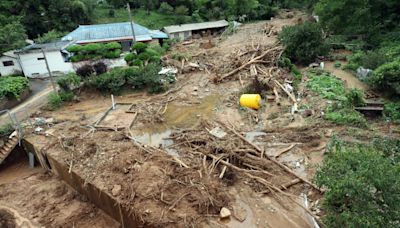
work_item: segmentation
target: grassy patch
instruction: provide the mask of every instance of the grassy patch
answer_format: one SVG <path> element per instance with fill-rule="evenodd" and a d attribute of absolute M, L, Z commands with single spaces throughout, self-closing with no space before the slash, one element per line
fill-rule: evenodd
<path fill-rule="evenodd" d="M 151 29 L 159 29 L 165 26 L 175 24 L 175 16 L 169 15 L 161 14 L 155 11 L 150 11 L 150 14 L 148 15 L 146 10 L 141 9 L 137 9 L 132 11 L 134 21 L 139 24 L 143 26 L 147 27 Z M 93 23 L 96 24 L 108 23 L 125 22 L 129 22 L 129 16 L 128 12 L 125 8 L 115 9 L 111 7 L 104 6 L 100 6 L 95 8 L 94 13 Z M 114 10 L 114 16 L 109 15 L 110 10 Z"/>
<path fill-rule="evenodd" d="M 23 77 L 5 76 L 1 76 L 0 79 L 0 100 L 7 97 L 8 98 L 14 98 L 19 99 L 20 95 L 28 88 L 29 88 L 29 80 Z"/>
<path fill-rule="evenodd" d="M 363 115 L 351 108 L 347 108 L 339 109 L 336 110 L 328 108 L 324 118 L 327 120 L 337 124 L 346 125 L 350 125 L 360 127 L 366 127 L 367 125 L 366 119 L 365 119 Z"/>
<path fill-rule="evenodd" d="M 307 73 L 310 79 L 307 83 L 307 88 L 308 88 L 312 91 L 320 95 L 324 98 L 330 100 L 344 101 L 346 100 L 345 93 L 345 88 L 343 82 L 328 73 L 323 73 L 320 75 L 316 75 L 318 74 L 311 72 Z"/>
<path fill-rule="evenodd" d="M 332 75 L 328 73 L 324 72 L 311 72 L 313 71 L 307 73 L 309 78 L 310 78 L 306 86 L 312 91 L 318 94 L 325 99 L 333 101 L 333 103 L 326 108 L 326 113 L 324 118 L 330 122 L 342 125 L 350 125 L 358 127 L 367 127 L 367 122 L 363 115 L 353 109 L 354 106 L 362 106 L 363 102 L 362 98 L 363 96 L 363 92 L 355 89 L 348 90 L 347 92 L 343 82 Z"/>

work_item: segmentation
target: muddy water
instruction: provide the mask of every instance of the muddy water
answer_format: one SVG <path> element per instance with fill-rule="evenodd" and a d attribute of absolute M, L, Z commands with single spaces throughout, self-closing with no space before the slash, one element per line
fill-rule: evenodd
<path fill-rule="evenodd" d="M 217 106 L 220 100 L 219 95 L 211 95 L 206 97 L 198 104 L 188 105 L 184 105 L 174 102 L 169 104 L 165 113 L 163 117 L 165 121 L 162 124 L 148 125 L 143 128 L 139 129 L 133 131 L 135 137 L 139 142 L 156 147 L 165 148 L 169 154 L 174 156 L 178 156 L 177 151 L 168 147 L 172 145 L 173 141 L 167 138 L 173 133 L 173 129 L 180 128 L 189 128 L 193 127 L 197 124 L 199 124 L 202 119 L 206 120 L 211 119 L 215 112 Z"/>
<path fill-rule="evenodd" d="M 366 85 L 362 82 L 355 76 L 351 73 L 340 68 L 335 68 L 335 62 L 326 62 L 325 65 L 325 70 L 331 73 L 337 77 L 341 79 L 345 82 L 346 87 L 351 88 L 355 88 L 363 90 L 367 90 L 368 89 L 367 85 Z M 340 61 L 342 65 L 343 66 L 347 64 L 347 62 L 345 61 Z"/>
<path fill-rule="evenodd" d="M 165 120 L 164 126 L 165 125 L 171 128 L 189 128 L 199 123 L 201 119 L 210 119 L 213 115 L 217 105 L 219 103 L 220 97 L 219 95 L 211 95 L 206 97 L 198 104 L 187 106 L 183 106 L 177 103 L 173 103 L 169 105 L 166 112 L 164 116 Z"/>

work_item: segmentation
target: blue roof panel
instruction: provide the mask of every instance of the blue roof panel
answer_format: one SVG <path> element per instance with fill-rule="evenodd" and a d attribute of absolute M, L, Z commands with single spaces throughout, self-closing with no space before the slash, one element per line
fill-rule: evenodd
<path fill-rule="evenodd" d="M 73 40 L 77 42 L 98 42 L 102 41 L 123 39 L 132 38 L 131 26 L 130 22 L 124 22 L 120 23 L 101 24 L 95 25 L 81 25 L 76 29 L 72 32 L 63 37 L 62 40 Z M 143 40 L 144 37 L 152 39 L 153 38 L 157 39 L 160 38 L 169 38 L 166 34 L 160 31 L 156 30 L 150 30 L 147 28 L 138 24 L 134 24 L 135 37 L 139 40 Z"/>

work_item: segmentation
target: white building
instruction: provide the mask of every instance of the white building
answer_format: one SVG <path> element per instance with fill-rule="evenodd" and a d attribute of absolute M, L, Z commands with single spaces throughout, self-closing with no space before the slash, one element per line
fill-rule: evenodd
<path fill-rule="evenodd" d="M 66 47 L 70 45 L 69 41 L 61 41 L 57 42 L 42 44 L 33 44 L 26 47 L 14 53 L 19 56 L 20 60 L 21 68 L 24 73 L 26 77 L 37 78 L 48 77 L 48 72 L 44 56 L 42 50 L 45 52 L 46 56 L 49 66 L 51 72 L 56 75 L 65 73 L 74 72 L 73 65 L 69 62 L 67 62 L 68 54 L 63 52 Z"/>
<path fill-rule="evenodd" d="M 14 51 L 10 51 L 3 53 L 0 57 L 0 76 L 17 75 L 18 75 L 22 76 L 23 74 L 22 69 L 19 62 L 18 56 L 14 54 Z"/>
<path fill-rule="evenodd" d="M 167 26 L 162 29 L 163 31 L 167 33 L 170 39 L 173 39 L 178 38 L 182 40 L 185 40 L 190 39 L 197 34 L 198 35 L 202 36 L 204 34 L 202 33 L 210 34 L 214 34 L 219 33 L 225 30 L 225 28 L 229 26 L 229 23 L 225 20 L 222 20 L 218 21 L 207 22 L 197 23 L 185 24 L 179 25 Z"/>

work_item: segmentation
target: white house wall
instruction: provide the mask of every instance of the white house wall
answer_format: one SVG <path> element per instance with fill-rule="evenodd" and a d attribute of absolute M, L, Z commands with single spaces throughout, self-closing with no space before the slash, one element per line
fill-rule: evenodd
<path fill-rule="evenodd" d="M 45 61 L 41 52 L 34 52 L 32 53 L 20 53 L 20 57 L 22 68 L 24 72 L 27 77 L 40 77 L 47 76 L 48 74 Z M 50 52 L 46 52 L 46 56 L 49 64 L 50 71 L 56 73 L 56 72 L 65 73 L 73 72 L 73 65 L 69 62 L 65 62 L 63 57 L 59 51 L 54 51 Z"/>
<path fill-rule="evenodd" d="M 1 76 L 3 76 L 12 75 L 16 73 L 21 73 L 22 75 L 22 70 L 20 65 L 17 59 L 6 56 L 1 56 L 0 59 L 0 72 Z M 14 65 L 12 66 L 4 66 L 3 62 L 5 62 L 6 61 L 13 61 Z"/>

